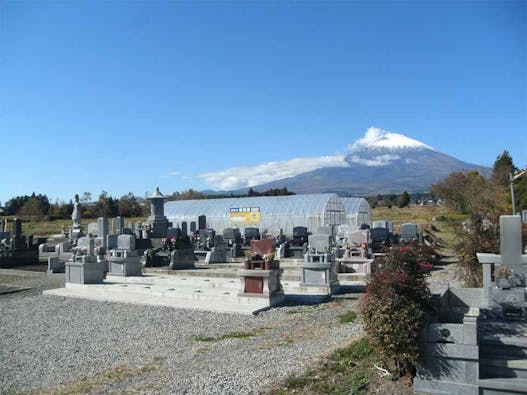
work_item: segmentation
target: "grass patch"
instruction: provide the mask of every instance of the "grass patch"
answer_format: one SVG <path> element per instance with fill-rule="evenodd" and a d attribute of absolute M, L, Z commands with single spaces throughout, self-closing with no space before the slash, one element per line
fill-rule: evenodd
<path fill-rule="evenodd" d="M 92 377 L 85 377 L 79 380 L 59 385 L 57 388 L 34 391 L 33 394 L 44 394 L 48 395 L 59 393 L 63 395 L 70 395 L 93 392 L 96 392 L 97 388 L 109 383 L 124 380 L 128 378 L 139 376 L 157 369 L 155 366 L 144 366 L 138 368 L 118 367 L 110 371 L 107 371 Z"/>
<path fill-rule="evenodd" d="M 296 314 L 301 313 L 301 310 L 295 309 L 288 309 L 290 310 L 286 310 L 285 313 L 286 314 Z"/>
<path fill-rule="evenodd" d="M 44 221 L 22 221 L 22 231 L 24 235 L 47 235 L 56 234 L 60 233 L 62 228 L 66 229 L 66 230 L 70 228 L 72 224 L 72 219 L 56 219 L 58 220 Z M 82 218 L 81 223 L 85 231 L 87 231 L 89 223 L 98 221 L 94 218 Z M 139 221 L 142 222 L 146 220 L 146 217 L 138 217 L 136 218 L 125 218 L 125 222 L 129 222 L 134 223 Z"/>
<path fill-rule="evenodd" d="M 198 335 L 192 337 L 192 340 L 202 342 L 212 342 L 235 338 L 237 339 L 244 338 L 248 338 L 256 336 L 256 333 L 252 332 L 241 332 L 237 331 L 239 332 L 234 332 L 223 335 L 218 337 L 214 337 Z"/>
<path fill-rule="evenodd" d="M 340 323 L 350 323 L 354 322 L 357 318 L 357 313 L 353 311 L 348 311 L 350 312 L 344 313 L 338 316 L 338 319 Z"/>
<path fill-rule="evenodd" d="M 284 395 L 293 394 L 311 394 L 315 393 L 326 394 L 362 394 L 366 393 L 368 384 L 376 377 L 376 372 L 372 365 L 376 362 L 373 356 L 373 352 L 370 344 L 367 338 L 364 337 L 353 342 L 347 347 L 335 351 L 322 366 L 311 370 L 301 375 L 293 376 L 286 379 L 273 393 Z"/>

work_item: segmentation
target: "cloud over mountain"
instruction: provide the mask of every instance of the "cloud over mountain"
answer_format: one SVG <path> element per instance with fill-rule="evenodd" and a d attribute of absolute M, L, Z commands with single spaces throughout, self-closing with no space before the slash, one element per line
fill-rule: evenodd
<path fill-rule="evenodd" d="M 344 155 L 339 154 L 332 156 L 326 156 L 306 158 L 296 158 L 288 160 L 263 163 L 255 166 L 241 167 L 234 167 L 223 170 L 201 174 L 198 177 L 202 178 L 206 183 L 216 188 L 223 190 L 227 190 L 240 188 L 262 184 L 276 180 L 291 177 L 306 172 L 321 168 L 330 167 L 349 167 Z"/>
<path fill-rule="evenodd" d="M 204 180 L 209 185 L 220 190 L 229 190 L 258 185 L 294 176 L 317 169 L 335 167 L 348 167 L 353 164 L 375 167 L 388 165 L 394 161 L 402 158 L 397 151 L 408 149 L 414 150 L 425 149 L 434 149 L 425 144 L 401 134 L 387 131 L 374 127 L 369 127 L 363 136 L 347 147 L 348 152 L 347 156 L 339 154 L 331 156 L 325 156 L 305 158 L 296 158 L 288 160 L 269 162 L 254 166 L 236 167 L 200 174 L 198 177 Z M 367 156 L 361 155 L 365 152 L 369 152 Z"/>
<path fill-rule="evenodd" d="M 373 127 L 369 127 L 363 136 L 347 147 L 347 154 L 293 159 L 263 163 L 253 166 L 234 167 L 222 170 L 205 173 L 197 176 L 216 189 L 242 192 L 249 186 L 258 191 L 286 187 L 290 190 L 299 193 L 339 192 L 363 195 L 382 193 L 398 193 L 402 191 L 417 192 L 427 191 L 433 183 L 441 181 L 453 171 L 476 170 L 485 173 L 488 169 L 461 161 L 442 153 L 423 143 L 403 135 Z"/>

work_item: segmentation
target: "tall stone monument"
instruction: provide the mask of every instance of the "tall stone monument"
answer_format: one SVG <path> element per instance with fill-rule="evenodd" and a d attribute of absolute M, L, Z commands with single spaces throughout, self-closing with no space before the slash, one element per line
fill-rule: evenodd
<path fill-rule="evenodd" d="M 165 238 L 167 235 L 167 230 L 169 226 L 169 222 L 167 218 L 164 214 L 164 203 L 165 197 L 160 191 L 158 186 L 155 191 L 151 196 L 147 198 L 151 204 L 151 211 L 150 215 L 147 220 L 147 222 L 151 228 L 149 234 L 150 238 Z"/>
<path fill-rule="evenodd" d="M 77 241 L 80 237 L 84 236 L 81 225 L 81 216 L 82 206 L 79 201 L 79 196 L 80 195 L 76 194 L 74 200 L 73 207 L 74 205 L 73 211 L 71 216 L 72 220 L 72 226 L 70 232 L 70 238 L 74 245 L 76 245 Z"/>

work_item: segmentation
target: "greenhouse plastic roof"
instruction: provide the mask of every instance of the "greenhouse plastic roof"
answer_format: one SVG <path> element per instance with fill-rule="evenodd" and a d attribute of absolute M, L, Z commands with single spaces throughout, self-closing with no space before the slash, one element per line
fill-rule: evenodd
<path fill-rule="evenodd" d="M 344 206 L 346 214 L 354 214 L 360 211 L 361 207 L 362 204 L 363 206 L 363 210 L 368 211 L 369 207 L 369 205 L 366 199 L 362 198 L 346 197 L 341 197 L 342 202 Z"/>
<path fill-rule="evenodd" d="M 223 216 L 229 213 L 230 208 L 245 207 L 259 207 L 261 212 L 277 215 L 292 215 L 299 216 L 311 214 L 323 214 L 330 200 L 338 202 L 340 198 L 335 194 L 325 193 L 327 194 L 312 194 L 277 196 L 270 196 L 239 198 L 211 199 L 171 201 L 165 203 L 165 215 L 168 217 L 185 217 L 198 216 L 204 214 L 210 216 Z"/>

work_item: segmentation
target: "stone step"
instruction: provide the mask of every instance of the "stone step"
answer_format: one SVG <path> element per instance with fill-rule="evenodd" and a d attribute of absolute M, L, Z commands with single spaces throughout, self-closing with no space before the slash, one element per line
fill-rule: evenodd
<path fill-rule="evenodd" d="M 230 292 L 239 292 L 241 288 L 241 282 L 239 278 L 232 278 L 196 277 L 191 276 L 187 277 L 171 276 L 158 276 L 152 275 L 123 277 L 108 274 L 106 278 L 105 283 L 109 284 L 113 283 L 120 284 L 122 289 L 123 284 L 129 285 L 148 286 L 164 287 L 167 289 L 172 289 L 181 290 L 190 292 L 198 290 L 205 290 L 209 293 L 223 294 L 226 290 Z M 314 286 L 301 286 L 299 281 L 288 281 L 286 280 L 281 282 L 286 294 L 309 295 L 327 294 L 327 288 Z"/>
<path fill-rule="evenodd" d="M 487 346 L 513 346 L 518 348 L 527 349 L 527 338 L 523 336 L 487 335 L 483 335 L 480 339 L 480 345 Z"/>
<path fill-rule="evenodd" d="M 514 359 L 517 357 L 511 356 L 503 358 L 494 356 L 493 358 L 480 358 L 480 378 L 509 378 L 516 377 L 524 379 L 527 379 L 527 359 Z"/>
<path fill-rule="evenodd" d="M 111 284 L 113 283 L 123 285 L 154 286 L 158 287 L 161 286 L 169 288 L 186 289 L 190 288 L 195 289 L 210 289 L 212 293 L 215 290 L 222 290 L 226 289 L 233 290 L 239 290 L 241 287 L 241 283 L 239 279 L 198 277 L 158 276 L 147 275 L 145 276 L 130 276 L 126 277 L 110 275 L 108 274 L 105 281 L 106 284 Z"/>
<path fill-rule="evenodd" d="M 143 271 L 147 274 L 159 274 L 171 276 L 196 277 L 208 277 L 231 278 L 238 278 L 238 270 L 242 268 L 227 268 L 223 269 L 217 268 L 205 268 L 201 267 L 196 269 L 170 270 L 166 268 L 144 268 Z M 358 283 L 365 283 L 367 280 L 367 276 L 359 273 L 339 273 L 338 276 L 340 282 L 344 285 L 355 285 Z M 285 270 L 281 277 L 283 281 L 301 281 L 301 272 L 299 268 L 298 270 Z"/>
<path fill-rule="evenodd" d="M 225 294 L 220 294 L 212 288 L 204 289 L 199 292 L 194 292 L 188 289 L 178 289 L 174 287 L 172 291 L 164 286 L 157 286 L 153 285 L 148 288 L 140 284 L 119 284 L 95 284 L 91 285 L 69 284 L 64 288 L 43 291 L 45 295 L 52 295 L 94 300 L 127 303 L 167 306 L 178 308 L 195 309 L 219 312 L 226 312 L 246 314 L 252 314 L 258 311 L 269 307 L 269 298 L 261 298 L 246 296 L 238 296 L 238 288 L 232 291 L 224 290 Z"/>
<path fill-rule="evenodd" d="M 527 359 L 527 338 L 521 336 L 489 335 L 485 335 L 480 337 L 480 357 L 488 359 L 494 358 L 495 359 Z"/>
<path fill-rule="evenodd" d="M 268 308 L 268 304 L 267 300 L 263 301 L 258 305 L 256 298 L 253 298 L 253 303 L 246 303 L 249 298 L 241 299 L 238 304 L 231 299 L 227 302 L 219 300 L 208 300 L 206 304 L 202 299 L 192 299 L 175 297 L 147 296 L 142 294 L 124 293 L 95 293 L 91 291 L 80 292 L 77 289 L 75 293 L 69 288 L 61 288 L 57 289 L 44 291 L 44 295 L 51 295 L 77 298 L 109 302 L 126 303 L 150 305 L 187 309 L 211 311 L 214 312 L 244 314 L 253 314 L 261 310 Z"/>
<path fill-rule="evenodd" d="M 496 345 L 480 344 L 480 358 L 503 358 L 520 359 L 527 358 L 527 348 L 515 346 L 516 345 Z"/>
<path fill-rule="evenodd" d="M 484 395 L 518 394 L 527 394 L 527 380 L 520 378 L 488 378 L 484 379 L 480 379 L 478 383 L 480 387 L 479 394 Z"/>

